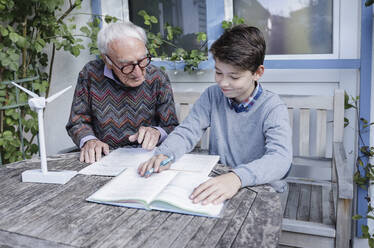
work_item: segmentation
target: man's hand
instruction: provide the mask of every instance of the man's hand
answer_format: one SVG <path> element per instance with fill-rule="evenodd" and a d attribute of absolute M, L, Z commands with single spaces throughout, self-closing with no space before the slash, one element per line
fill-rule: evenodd
<path fill-rule="evenodd" d="M 80 160 L 81 162 L 92 163 L 93 163 L 100 160 L 103 152 L 106 155 L 110 154 L 109 153 L 109 145 L 97 139 L 93 139 L 86 142 L 82 148 L 81 147 Z"/>
<path fill-rule="evenodd" d="M 238 192 L 241 186 L 241 181 L 239 177 L 233 172 L 229 172 L 229 173 L 218 176 L 208 180 L 200 185 L 196 188 L 194 190 L 190 196 L 190 199 L 193 200 L 193 203 L 197 203 L 201 202 L 203 206 L 211 203 L 215 204 L 219 204 L 232 197 Z"/>
<path fill-rule="evenodd" d="M 161 134 L 160 133 L 157 129 L 151 127 L 147 127 L 141 126 L 138 131 L 138 132 L 128 137 L 130 142 L 134 142 L 136 141 L 140 144 L 142 144 L 142 148 L 149 150 L 152 150 L 157 144 L 159 140 Z"/>

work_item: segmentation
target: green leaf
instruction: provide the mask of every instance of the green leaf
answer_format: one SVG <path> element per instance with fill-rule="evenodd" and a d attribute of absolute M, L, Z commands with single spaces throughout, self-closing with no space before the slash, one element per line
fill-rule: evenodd
<path fill-rule="evenodd" d="M 12 42 L 16 43 L 18 41 L 19 37 L 20 36 L 16 33 L 13 32 L 9 34 L 9 37 Z"/>
<path fill-rule="evenodd" d="M 358 214 L 356 216 L 355 214 L 352 218 L 353 220 L 357 220 L 362 219 L 362 216 Z"/>
<path fill-rule="evenodd" d="M 90 31 L 88 27 L 86 26 L 82 26 L 80 29 L 81 33 L 82 32 L 88 36 L 90 35 Z"/>
<path fill-rule="evenodd" d="M 366 8 L 367 7 L 373 4 L 374 2 L 374 0 L 367 0 L 365 3 Z"/>
<path fill-rule="evenodd" d="M 151 22 L 154 23 L 158 23 L 158 19 L 154 16 L 151 16 L 150 19 Z"/>
<path fill-rule="evenodd" d="M 16 41 L 17 46 L 22 47 L 20 48 L 25 48 L 27 45 L 27 39 L 21 36 L 19 36 L 17 42 Z"/>
<path fill-rule="evenodd" d="M 8 35 L 9 33 L 7 29 L 2 26 L 0 26 L 0 32 L 3 37 L 9 36 Z"/>
<path fill-rule="evenodd" d="M 143 17 L 147 15 L 147 14 L 145 10 L 141 10 L 138 12 L 138 16 L 139 15 Z"/>
<path fill-rule="evenodd" d="M 368 241 L 369 246 L 370 248 L 374 248 L 374 239 L 373 238 L 369 238 Z"/>
<path fill-rule="evenodd" d="M 14 63 L 14 62 L 10 64 L 9 65 L 9 69 L 13 71 L 17 71 L 19 68 L 19 67 L 18 63 Z"/>
<path fill-rule="evenodd" d="M 79 56 L 80 52 L 80 50 L 78 46 L 74 46 L 73 48 L 72 46 L 71 52 L 75 57 Z"/>

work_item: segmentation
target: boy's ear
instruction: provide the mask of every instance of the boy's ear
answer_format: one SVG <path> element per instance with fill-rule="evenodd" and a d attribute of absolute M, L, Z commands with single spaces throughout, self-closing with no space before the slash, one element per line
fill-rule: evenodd
<path fill-rule="evenodd" d="M 254 74 L 254 80 L 256 80 L 256 81 L 260 79 L 264 72 L 264 68 L 265 69 L 263 65 L 260 65 L 257 69 L 255 73 Z"/>

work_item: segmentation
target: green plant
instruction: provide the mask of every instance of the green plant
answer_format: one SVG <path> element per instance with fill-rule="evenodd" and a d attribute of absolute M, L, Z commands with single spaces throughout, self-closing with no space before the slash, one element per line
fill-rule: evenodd
<path fill-rule="evenodd" d="M 354 175 L 354 182 L 360 187 L 366 190 L 368 185 L 374 184 L 374 166 L 370 163 L 370 159 L 374 157 L 374 147 L 372 147 L 365 145 L 362 137 L 362 133 L 366 132 L 374 122 L 370 123 L 365 119 L 359 117 L 359 96 L 355 97 L 349 96 L 345 92 L 345 109 L 355 109 L 356 115 L 358 122 L 358 137 L 363 145 L 360 148 L 360 154 L 357 156 L 356 163 L 357 170 Z M 368 239 L 369 247 L 374 248 L 374 234 L 369 234 L 369 229 L 367 225 L 362 225 L 363 238 Z M 367 196 L 368 206 L 368 211 L 365 217 L 369 219 L 374 219 L 374 209 L 371 204 L 371 198 Z M 360 215 L 356 215 L 352 217 L 355 221 L 364 217 Z M 345 117 L 345 127 L 349 125 L 349 120 Z M 360 169 L 363 169 L 364 175 L 360 175 Z"/>
<path fill-rule="evenodd" d="M 160 32 L 156 33 L 157 34 L 151 32 L 152 25 L 158 23 L 158 19 L 154 16 L 149 15 L 146 11 L 142 10 L 137 13 L 144 18 L 144 24 L 148 27 L 147 31 L 146 29 L 148 41 L 148 49 L 151 55 L 155 57 L 159 57 L 163 59 L 168 59 L 171 61 L 184 61 L 185 65 L 184 70 L 190 72 L 198 70 L 199 63 L 208 59 L 207 54 L 207 49 L 206 45 L 207 37 L 204 32 L 200 32 L 196 33 L 196 37 L 197 41 L 201 45 L 199 49 L 193 49 L 188 51 L 175 45 L 175 39 L 184 32 L 180 27 L 174 27 L 167 23 L 164 25 L 165 37 L 162 36 Z M 165 45 L 166 46 L 172 47 L 173 50 L 170 56 L 169 56 L 162 51 L 160 55 L 160 48 Z"/>
<path fill-rule="evenodd" d="M 43 69 L 49 65 L 51 73 L 53 64 L 54 50 L 62 48 L 75 56 L 79 56 L 79 52 L 83 47 L 80 43 L 81 39 L 75 39 L 72 33 L 74 27 L 65 23 L 64 20 L 74 8 L 79 8 L 81 1 L 69 2 L 69 6 L 64 12 L 61 8 L 64 2 L 63 0 L 25 1 L 15 0 L 0 0 L 0 9 L 1 13 L 0 18 L 0 81 L 9 81 L 15 78 L 25 78 L 39 75 L 39 79 L 35 80 L 32 84 L 32 88 L 36 93 L 48 96 L 51 74 L 46 73 Z M 36 114 L 27 107 L 23 107 L 20 114 L 17 109 L 8 109 L 0 111 L 0 152 L 5 163 L 16 161 L 22 159 L 22 154 L 20 150 L 20 132 L 27 133 L 31 133 L 29 138 L 23 138 L 25 149 L 25 154 L 27 158 L 38 151 L 38 147 L 34 144 L 37 131 L 37 123 Z M 0 105 L 5 106 L 14 105 L 16 101 L 15 87 L 0 85 Z M 50 60 L 44 48 L 53 43 L 51 59 Z M 19 95 L 19 102 L 27 102 L 28 96 L 22 92 Z M 23 125 L 23 130 L 19 130 L 19 116 Z"/>
<path fill-rule="evenodd" d="M 232 28 L 232 27 L 240 24 L 244 24 L 245 22 L 244 18 L 240 17 L 239 17 L 235 15 L 231 21 L 225 21 L 227 20 L 222 21 L 222 25 L 221 25 L 224 30 L 229 29 L 227 28 Z"/>
<path fill-rule="evenodd" d="M 79 56 L 81 50 L 86 48 L 82 45 L 82 37 L 91 38 L 91 42 L 88 46 L 92 54 L 98 54 L 96 43 L 96 36 L 99 29 L 100 19 L 96 18 L 80 29 L 81 33 L 76 33 L 75 19 L 71 12 L 81 7 L 81 0 L 69 0 L 67 9 L 62 9 L 65 0 L 32 0 L 28 1 L 16 0 L 0 0 L 0 81 L 10 81 L 16 78 L 28 78 L 36 75 L 40 76 L 31 84 L 23 85 L 41 95 L 48 97 L 55 55 L 55 51 L 63 49 L 74 56 Z M 29 134 L 23 137 L 26 158 L 29 158 L 39 150 L 35 139 L 38 131 L 36 114 L 26 106 L 20 108 L 20 111 L 14 108 L 0 111 L 0 153 L 3 163 L 13 162 L 22 159 L 20 133 Z M 10 106 L 15 105 L 16 101 L 15 87 L 2 84 L 0 88 L 0 106 Z M 27 102 L 28 96 L 21 91 L 18 102 Z M 116 20 L 106 15 L 105 21 L 110 22 Z M 19 118 L 22 123 L 22 131 L 19 125 Z M 47 51 L 51 51 L 49 56 Z"/>

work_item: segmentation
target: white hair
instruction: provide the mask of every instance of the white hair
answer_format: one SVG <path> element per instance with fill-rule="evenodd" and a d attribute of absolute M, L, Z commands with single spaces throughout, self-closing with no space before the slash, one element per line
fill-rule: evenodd
<path fill-rule="evenodd" d="M 116 39 L 121 39 L 130 37 L 135 38 L 136 38 L 142 41 L 143 41 L 145 45 L 147 42 L 147 37 L 145 32 L 144 29 L 136 25 L 129 21 L 125 22 L 111 23 L 105 26 L 100 30 L 98 34 L 97 41 L 98 48 L 102 54 L 106 54 L 108 49 L 108 44 L 112 41 Z"/>

